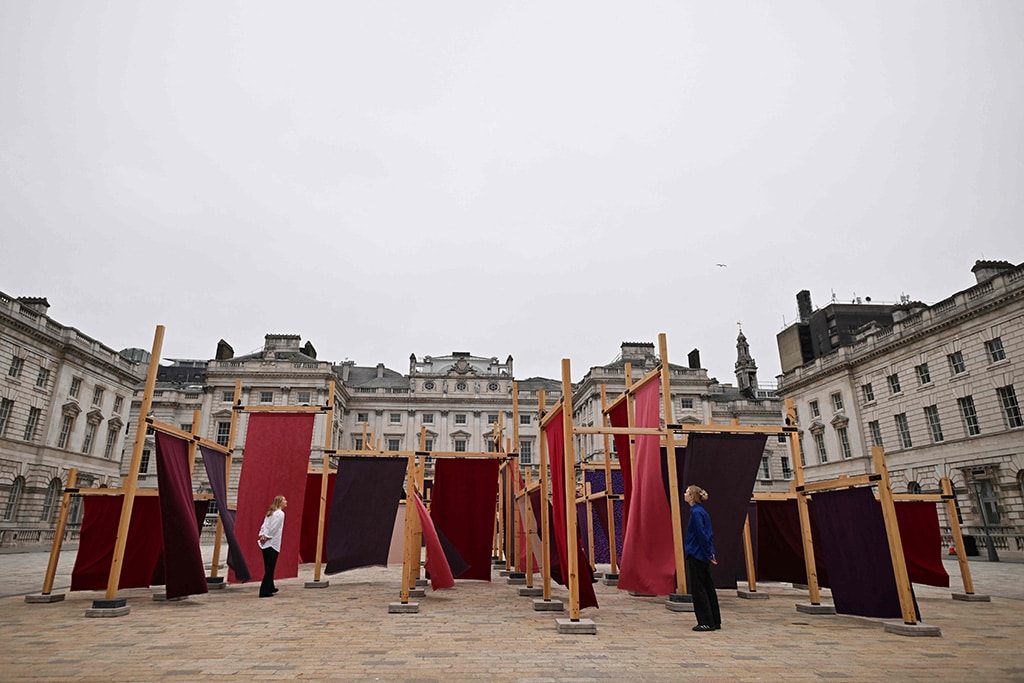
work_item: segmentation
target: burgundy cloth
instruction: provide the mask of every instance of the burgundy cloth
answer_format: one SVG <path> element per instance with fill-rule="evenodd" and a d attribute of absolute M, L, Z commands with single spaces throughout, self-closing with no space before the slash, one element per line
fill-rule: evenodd
<path fill-rule="evenodd" d="M 760 580 L 787 582 L 808 585 L 797 503 L 794 499 L 782 501 L 760 501 L 756 502 L 757 512 L 757 575 Z M 811 520 L 815 559 L 815 567 L 819 587 L 831 586 L 818 536 L 814 531 L 813 505 L 809 505 L 809 516 Z"/>
<path fill-rule="evenodd" d="M 949 588 L 949 578 L 942 561 L 942 553 L 943 547 L 936 503 L 928 501 L 908 501 L 895 503 L 896 515 L 901 538 L 901 542 L 910 581 L 922 584 Z"/>
<path fill-rule="evenodd" d="M 633 479 L 633 470 L 629 447 L 630 435 L 626 434 L 614 434 L 613 440 L 619 461 L 622 480 L 623 505 L 621 533 L 624 534 L 627 522 L 630 503 L 632 497 L 634 484 Z M 610 425 L 614 427 L 628 427 L 628 399 L 620 402 L 608 413 Z"/>
<path fill-rule="evenodd" d="M 314 414 L 253 413 L 249 418 L 238 489 L 238 507 L 236 515 L 236 530 L 248 568 L 255 575 L 262 575 L 264 571 L 262 552 L 258 544 L 259 531 L 268 510 L 276 495 L 284 495 L 288 501 L 281 550 L 276 566 L 275 577 L 280 579 L 297 577 L 298 573 L 301 524 L 314 418 Z M 229 571 L 229 581 L 235 582 L 241 580 Z"/>
<path fill-rule="evenodd" d="M 123 495 L 100 496 L 90 495 L 83 498 L 83 519 L 75 565 L 72 571 L 71 590 L 105 590 L 108 583 L 119 521 L 124 499 Z M 136 496 L 133 504 L 118 587 L 123 588 L 149 587 L 162 547 L 159 501 L 156 496 Z"/>
<path fill-rule="evenodd" d="M 618 587 L 623 590 L 645 594 L 668 595 L 676 592 L 675 557 L 672 527 L 671 512 L 665 493 L 665 478 L 663 480 L 659 439 L 658 435 L 638 435 L 635 444 L 635 479 L 626 522 Z M 660 426 L 660 384 L 651 380 L 636 393 L 635 408 L 635 427 L 656 428 Z"/>
<path fill-rule="evenodd" d="M 201 534 L 203 523 L 208 513 L 210 500 L 194 500 L 194 515 L 197 532 Z M 165 585 L 165 556 L 166 548 L 162 546 L 159 558 L 155 568 L 153 577 L 150 583 L 151 586 Z"/>
<path fill-rule="evenodd" d="M 166 597 L 170 599 L 206 593 L 208 591 L 196 517 L 189 463 L 189 444 L 185 440 L 157 431 L 155 436 L 157 476 L 164 548 L 163 554 L 166 586 Z"/>
<path fill-rule="evenodd" d="M 430 512 L 436 528 L 450 541 L 469 565 L 467 571 L 454 575 L 460 579 L 470 579 L 490 581 L 491 575 L 494 519 L 498 489 L 498 462 L 494 459 L 463 459 L 441 458 L 436 461 Z"/>
<path fill-rule="evenodd" d="M 543 538 L 547 539 L 549 550 L 548 554 L 551 567 L 549 576 L 562 586 L 562 573 L 558 549 L 551 526 L 553 515 L 551 503 L 546 497 L 542 500 L 541 491 L 537 488 L 530 492 L 530 505 L 535 521 L 534 527 L 539 535 L 541 530 L 542 511 L 541 505 L 545 503 L 548 507 L 548 528 L 544 531 Z M 537 567 L 541 567 L 542 556 L 538 561 Z M 543 545 L 539 551 L 543 553 Z"/>
<path fill-rule="evenodd" d="M 409 461 L 402 457 L 373 458 L 359 457 L 340 457 L 338 463 L 337 482 L 330 510 L 330 533 L 328 537 L 326 574 L 331 574 L 367 566 L 386 566 L 392 533 Z"/>
<path fill-rule="evenodd" d="M 213 493 L 224 534 L 228 544 L 227 565 L 233 571 L 240 581 L 244 582 L 250 580 L 251 576 L 235 532 L 235 518 L 234 511 L 230 510 L 228 506 L 226 478 L 226 467 L 227 455 L 201 445 L 199 449 Z"/>
<path fill-rule="evenodd" d="M 316 544 L 318 532 L 320 500 L 322 473 L 308 473 L 307 476 L 303 507 L 303 516 L 300 534 L 300 563 L 310 563 L 316 561 Z M 336 473 L 330 472 L 328 476 L 328 484 L 325 505 L 325 521 L 321 560 L 323 563 L 328 556 L 328 540 L 330 533 L 330 513 L 336 480 Z"/>
<path fill-rule="evenodd" d="M 709 493 L 709 498 L 702 504 L 712 520 L 717 565 L 712 565 L 711 572 L 717 588 L 735 588 L 737 577 L 744 562 L 742 532 L 766 440 L 765 434 L 712 434 L 694 433 L 690 435 L 679 467 L 679 454 L 677 450 L 677 474 L 679 481 L 681 528 L 686 530 L 691 509 L 682 499 L 686 487 L 695 483 Z"/>
<path fill-rule="evenodd" d="M 420 522 L 426 551 L 424 566 L 433 590 L 451 588 L 455 586 L 454 575 L 433 522 L 426 508 L 418 494 L 413 494 L 413 499 Z"/>
<path fill-rule="evenodd" d="M 562 576 L 560 582 L 569 587 L 569 552 L 575 552 L 577 559 L 577 584 L 580 609 L 599 606 L 593 588 L 593 573 L 584 551 L 581 537 L 576 519 L 567 519 L 565 483 L 564 428 L 562 416 L 563 409 L 559 408 L 555 415 L 543 430 L 546 439 L 550 468 L 552 492 L 552 525 Z M 577 526 L 576 548 L 568 549 L 568 522 Z"/>
<path fill-rule="evenodd" d="M 880 507 L 869 486 L 814 493 L 815 521 L 832 584 L 831 588 L 833 600 L 837 613 L 880 618 L 894 618 L 902 616 L 885 526 Z"/>

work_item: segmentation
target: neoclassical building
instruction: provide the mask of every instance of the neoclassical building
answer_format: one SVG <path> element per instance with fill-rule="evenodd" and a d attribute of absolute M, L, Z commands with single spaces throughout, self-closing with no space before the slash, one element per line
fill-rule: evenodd
<path fill-rule="evenodd" d="M 126 442 L 125 433 L 133 390 L 145 373 L 149 353 L 135 348 L 117 352 L 76 329 L 61 324 L 48 316 L 49 304 L 45 298 L 14 297 L 0 292 L 0 505 L 0 546 L 21 545 L 51 541 L 62 494 L 71 468 L 77 468 L 79 487 L 119 486 L 120 465 Z M 80 504 L 72 508 L 71 523 L 80 521 Z"/>
<path fill-rule="evenodd" d="M 814 310 L 807 291 L 797 295 L 800 320 L 782 331 L 777 338 L 783 373 L 779 378 L 779 396 L 795 399 L 805 462 L 805 475 L 809 482 L 868 472 L 871 468 L 870 448 L 875 445 L 884 446 L 894 492 L 938 492 L 941 477 L 951 478 L 966 533 L 982 538 L 987 530 L 999 551 L 1024 557 L 1024 428 L 1020 404 L 1024 391 L 1024 265 L 998 261 L 978 261 L 972 270 L 976 282 L 933 305 L 908 300 L 892 306 L 866 302 L 835 303 Z"/>

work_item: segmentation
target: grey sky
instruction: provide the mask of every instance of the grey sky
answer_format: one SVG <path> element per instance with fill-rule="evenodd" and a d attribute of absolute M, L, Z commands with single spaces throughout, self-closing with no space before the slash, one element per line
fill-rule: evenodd
<path fill-rule="evenodd" d="M 0 0 L 0 290 L 16 296 L 48 296 L 53 317 L 115 347 L 150 347 L 155 324 L 167 325 L 163 356 L 209 358 L 222 336 L 241 354 L 261 346 L 264 333 L 297 333 L 317 347 L 321 359 L 407 369 L 408 355 L 438 355 L 457 350 L 516 359 L 516 375 L 559 377 L 561 357 L 572 359 L 574 378 L 616 356 L 620 342 L 668 336 L 670 359 L 681 364 L 695 346 L 711 375 L 732 382 L 737 320 L 742 322 L 764 381 L 779 373 L 775 334 L 796 316 L 795 292 L 808 287 L 816 305 L 861 296 L 893 302 L 902 294 L 931 303 L 973 283 L 969 270 L 977 258 L 1024 261 L 1024 87 L 1024 1 L 540 3 L 134 2 Z"/>

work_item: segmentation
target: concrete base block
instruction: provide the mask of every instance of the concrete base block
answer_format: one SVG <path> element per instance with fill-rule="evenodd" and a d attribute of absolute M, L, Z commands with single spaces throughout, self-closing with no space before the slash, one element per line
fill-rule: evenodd
<path fill-rule="evenodd" d="M 519 573 L 518 577 L 515 572 L 507 578 L 507 585 L 520 585 L 525 586 L 526 582 L 525 574 Z"/>
<path fill-rule="evenodd" d="M 412 602 L 408 603 L 394 602 L 388 604 L 388 614 L 396 614 L 419 613 L 419 604 Z"/>
<path fill-rule="evenodd" d="M 227 588 L 227 583 L 223 577 L 207 577 L 207 587 L 209 591 L 217 590 L 221 590 Z"/>
<path fill-rule="evenodd" d="M 618 582 L 619 575 L 617 573 L 605 572 L 601 580 L 601 584 L 608 586 L 617 586 Z"/>
<path fill-rule="evenodd" d="M 629 591 L 628 594 L 633 597 L 649 598 L 658 597 L 654 594 L 646 594 Z"/>
<path fill-rule="evenodd" d="M 130 606 L 126 605 L 120 607 L 90 608 L 85 611 L 85 616 L 92 618 L 106 618 L 123 616 L 130 613 Z"/>
<path fill-rule="evenodd" d="M 534 611 L 564 611 L 564 606 L 561 600 L 551 600 L 535 599 L 533 602 L 533 607 Z"/>
<path fill-rule="evenodd" d="M 556 619 L 557 628 L 557 632 L 561 634 L 574 634 L 595 635 L 597 632 L 596 624 L 590 619 L 582 619 L 575 621 L 566 618 Z"/>
<path fill-rule="evenodd" d="M 762 599 L 769 599 L 769 594 L 765 592 L 761 592 L 742 589 L 738 589 L 737 594 L 738 598 L 755 600 Z"/>
<path fill-rule="evenodd" d="M 308 581 L 304 583 L 304 588 L 310 589 L 327 588 L 330 584 L 329 580 L 322 580 L 318 581 Z"/>
<path fill-rule="evenodd" d="M 48 594 L 43 594 L 25 595 L 25 602 L 30 604 L 49 603 L 63 601 L 65 598 L 65 594 L 61 593 L 52 593 Z"/>
<path fill-rule="evenodd" d="M 952 593 L 952 599 L 955 600 L 971 602 L 991 602 L 991 599 L 989 595 L 958 593 Z"/>
<path fill-rule="evenodd" d="M 543 588 L 539 587 L 521 587 L 518 591 L 518 595 L 524 597 L 535 597 L 543 595 Z"/>
<path fill-rule="evenodd" d="M 425 596 L 425 588 L 419 587 L 409 589 L 409 597 L 421 598 Z"/>
<path fill-rule="evenodd" d="M 161 593 L 155 593 L 151 596 L 153 601 L 166 602 L 170 601 L 171 602 L 185 600 L 189 596 L 181 596 L 174 598 L 167 598 L 165 591 Z"/>
<path fill-rule="evenodd" d="M 796 603 L 796 610 L 801 613 L 817 615 L 828 615 L 837 614 L 834 605 L 828 604 Z"/>
<path fill-rule="evenodd" d="M 675 612 L 693 612 L 694 610 L 692 599 L 692 595 L 688 594 L 670 594 L 665 604 L 666 609 Z"/>
<path fill-rule="evenodd" d="M 502 569 L 498 571 L 500 577 L 507 577 L 511 574 L 510 570 L 504 569 Z"/>
<path fill-rule="evenodd" d="M 418 578 L 417 580 L 416 578 L 416 586 L 419 587 L 425 587 L 429 584 L 428 580 L 422 578 Z"/>
<path fill-rule="evenodd" d="M 915 637 L 941 637 L 941 629 L 937 626 L 928 625 L 920 623 L 912 624 L 907 624 L 903 622 L 884 622 L 884 632 L 900 635 Z"/>

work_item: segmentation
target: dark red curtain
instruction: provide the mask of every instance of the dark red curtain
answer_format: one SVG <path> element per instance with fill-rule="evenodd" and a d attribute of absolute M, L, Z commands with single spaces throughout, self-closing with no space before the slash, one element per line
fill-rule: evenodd
<path fill-rule="evenodd" d="M 619 461 L 623 486 L 623 500 L 622 521 L 620 535 L 624 533 L 628 520 L 629 508 L 633 492 L 632 462 L 629 448 L 630 434 L 614 434 L 613 440 Z M 609 421 L 612 427 L 628 428 L 628 400 L 623 400 L 609 412 Z"/>
<path fill-rule="evenodd" d="M 942 561 L 942 553 L 943 547 L 936 503 L 928 501 L 907 501 L 895 503 L 895 508 L 908 574 L 911 581 L 922 584 L 949 588 L 949 578 Z"/>
<path fill-rule="evenodd" d="M 412 496 L 421 525 L 424 543 L 426 548 L 426 556 L 424 566 L 433 590 L 451 588 L 455 586 L 454 575 L 433 522 L 418 494 Z"/>
<path fill-rule="evenodd" d="M 409 461 L 402 457 L 377 458 L 343 457 L 339 459 L 336 488 L 330 509 L 330 535 L 328 540 L 326 573 L 332 574 L 364 566 L 386 566 L 392 533 Z"/>
<path fill-rule="evenodd" d="M 218 513 L 228 545 L 228 551 L 226 561 L 229 568 L 233 570 L 239 581 L 249 581 L 251 576 L 235 532 L 235 514 L 228 506 L 226 476 L 226 466 L 227 456 L 222 453 L 200 445 L 199 449 L 217 506 Z"/>
<path fill-rule="evenodd" d="M 300 538 L 300 563 L 310 563 L 316 561 L 316 543 L 318 531 L 321 483 L 322 479 L 322 473 L 308 473 L 306 483 L 303 508 L 303 514 Z M 325 562 L 328 556 L 327 552 L 330 524 L 330 513 L 336 481 L 336 473 L 330 472 L 328 476 L 328 484 L 326 498 L 324 535 L 322 543 L 321 561 Z"/>
<path fill-rule="evenodd" d="M 496 459 L 465 459 L 439 458 L 436 462 L 430 512 L 436 528 L 452 543 L 469 566 L 465 572 L 456 574 L 456 578 L 490 581 L 492 560 L 491 556 L 498 485 L 498 463 Z"/>
<path fill-rule="evenodd" d="M 553 513 L 551 504 L 545 495 L 542 500 L 541 490 L 537 488 L 530 492 L 530 506 L 536 522 L 534 527 L 540 537 L 541 535 L 541 526 L 542 514 L 541 505 L 548 505 L 548 528 L 544 530 L 543 537 L 547 539 L 549 560 L 551 564 L 550 573 L 551 578 L 562 585 L 562 572 L 559 560 L 559 553 L 552 526 Z M 542 560 L 543 546 L 539 544 L 538 551 L 539 555 L 536 567 L 541 568 L 540 560 Z"/>
<path fill-rule="evenodd" d="M 166 598 L 171 599 L 208 592 L 193 496 L 191 473 L 189 467 L 189 444 L 185 440 L 157 431 L 155 436 L 157 476 L 164 548 L 163 554 L 166 585 Z"/>
<path fill-rule="evenodd" d="M 75 565 L 72 572 L 71 590 L 105 590 L 108 582 L 121 511 L 124 500 L 124 495 L 101 496 L 91 495 L 83 498 L 83 519 Z M 160 519 L 160 504 L 156 496 L 135 496 L 120 575 L 119 588 L 149 587 L 163 546 Z"/>
<path fill-rule="evenodd" d="M 263 575 L 262 553 L 257 540 L 266 513 L 276 495 L 284 495 L 288 501 L 281 550 L 274 573 L 277 578 L 292 578 L 298 576 L 299 552 L 306 480 L 308 469 L 314 419 L 314 414 L 253 413 L 249 417 L 239 481 L 236 530 L 247 565 L 257 578 Z M 239 579 L 230 571 L 229 580 L 236 583 Z"/>

